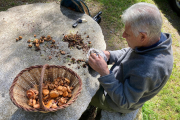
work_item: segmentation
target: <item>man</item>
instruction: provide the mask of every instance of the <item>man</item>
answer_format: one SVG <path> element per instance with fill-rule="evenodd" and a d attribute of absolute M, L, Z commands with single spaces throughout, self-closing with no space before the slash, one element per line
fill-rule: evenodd
<path fill-rule="evenodd" d="M 90 104 L 104 110 L 123 113 L 128 113 L 141 107 L 142 107 L 145 102 L 149 100 L 157 94 L 163 87 L 165 85 L 171 74 L 173 66 L 173 56 L 171 48 L 172 39 L 170 34 L 166 33 L 161 33 L 162 21 L 161 15 L 159 9 L 154 5 L 147 3 L 138 3 L 133 5 L 124 12 L 122 16 L 122 20 L 125 25 L 125 30 L 123 36 L 126 40 L 128 44 L 129 48 L 125 48 L 120 50 L 114 51 L 104 51 L 104 52 L 108 59 L 107 64 L 104 59 L 99 55 L 98 57 L 93 54 L 90 55 L 89 60 L 89 65 L 102 76 L 98 79 L 101 85 L 95 96 L 94 96 Z M 108 68 L 108 64 L 111 64 L 114 63 L 110 70 Z"/>

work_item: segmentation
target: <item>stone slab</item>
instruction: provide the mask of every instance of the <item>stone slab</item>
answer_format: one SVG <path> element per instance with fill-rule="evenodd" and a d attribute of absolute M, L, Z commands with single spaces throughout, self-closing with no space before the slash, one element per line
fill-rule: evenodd
<path fill-rule="evenodd" d="M 85 14 L 75 12 L 65 8 L 54 2 L 55 3 L 39 3 L 19 6 L 11 8 L 6 11 L 0 12 L 0 46 L 0 87 L 0 120 L 41 120 L 51 119 L 56 120 L 56 119 L 67 120 L 75 120 L 79 119 L 81 115 L 86 109 L 93 95 L 95 94 L 99 87 L 99 83 L 97 79 L 99 76 L 96 72 L 91 69 L 87 67 L 78 69 L 77 64 L 73 64 L 70 66 L 68 66 L 68 62 L 64 61 L 65 56 L 61 55 L 61 57 L 57 59 L 54 55 L 51 60 L 46 59 L 51 53 L 45 52 L 47 53 L 42 52 L 42 53 L 35 51 L 34 48 L 30 49 L 26 46 L 28 46 L 27 40 L 29 39 L 34 40 L 34 34 L 36 34 L 38 38 L 43 35 L 51 35 L 56 41 L 58 47 L 59 45 L 59 50 L 63 50 L 71 55 L 75 58 L 80 59 L 86 59 L 86 54 L 81 50 L 68 48 L 68 43 L 62 41 L 63 36 L 71 33 L 75 34 L 78 30 L 78 32 L 84 40 L 84 42 L 91 41 L 93 48 L 102 50 L 106 50 L 106 45 L 104 39 L 100 26 L 89 16 Z M 22 70 L 31 66 L 38 65 L 45 65 L 43 64 L 56 65 L 61 65 L 66 66 L 74 71 L 81 77 L 83 84 L 81 93 L 76 101 L 71 105 L 67 108 L 58 111 L 53 113 L 35 113 L 27 112 L 23 110 L 17 108 L 11 101 L 9 95 L 9 89 L 16 75 Z M 79 18 L 83 18 L 87 19 L 87 23 L 82 23 L 77 26 L 77 28 L 72 28 L 72 24 Z M 16 43 L 16 37 L 21 36 L 24 38 Z M 89 34 L 89 38 L 85 37 Z"/>
<path fill-rule="evenodd" d="M 137 116 L 139 109 L 136 110 L 126 114 L 122 114 L 113 112 L 109 112 L 104 110 L 101 111 L 101 116 L 102 116 L 100 120 L 135 120 Z"/>

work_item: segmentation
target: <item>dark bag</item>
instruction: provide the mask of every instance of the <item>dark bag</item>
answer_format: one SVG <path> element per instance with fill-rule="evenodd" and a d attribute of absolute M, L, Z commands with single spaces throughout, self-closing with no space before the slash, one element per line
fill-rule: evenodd
<path fill-rule="evenodd" d="M 68 8 L 69 9 L 70 9 L 74 11 L 85 13 L 90 16 L 91 16 L 88 8 L 86 4 L 81 0 L 61 0 L 61 5 Z"/>

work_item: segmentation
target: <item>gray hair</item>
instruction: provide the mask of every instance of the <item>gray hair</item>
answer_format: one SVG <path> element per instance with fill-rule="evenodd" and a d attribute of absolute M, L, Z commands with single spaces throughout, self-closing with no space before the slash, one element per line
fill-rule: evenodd
<path fill-rule="evenodd" d="M 141 2 L 133 5 L 124 12 L 122 16 L 122 20 L 124 24 L 127 24 L 131 26 L 131 29 L 133 33 L 136 37 L 139 35 L 139 32 L 143 32 L 147 33 L 147 35 L 150 39 L 153 38 L 160 37 L 162 24 L 162 19 L 161 14 L 159 10 L 155 5 L 147 3 Z"/>

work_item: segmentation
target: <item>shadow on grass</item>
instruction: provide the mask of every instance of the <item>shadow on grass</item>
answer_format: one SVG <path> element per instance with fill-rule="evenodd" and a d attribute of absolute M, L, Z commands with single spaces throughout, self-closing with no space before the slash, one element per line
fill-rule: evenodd
<path fill-rule="evenodd" d="M 0 12 L 3 11 L 5 11 L 10 8 L 16 6 L 28 4 L 39 3 L 46 3 L 53 2 L 57 2 L 60 0 L 0 0 Z"/>
<path fill-rule="evenodd" d="M 154 1 L 164 15 L 172 25 L 178 32 L 179 36 L 180 34 L 180 25 L 179 20 L 180 22 L 180 16 L 177 15 L 172 9 L 169 2 L 167 1 L 169 0 L 154 0 Z"/>

